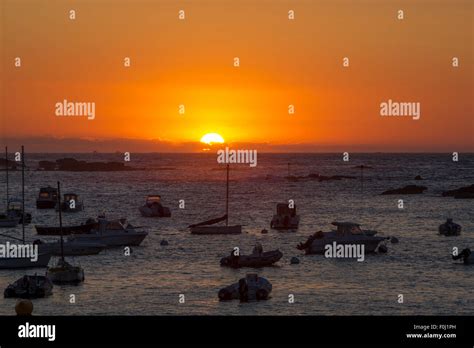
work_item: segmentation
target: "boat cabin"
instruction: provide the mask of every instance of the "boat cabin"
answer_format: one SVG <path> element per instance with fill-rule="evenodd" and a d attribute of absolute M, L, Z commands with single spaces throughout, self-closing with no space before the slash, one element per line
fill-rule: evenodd
<path fill-rule="evenodd" d="M 277 206 L 277 215 L 283 216 L 287 215 L 291 216 L 295 216 L 296 214 L 296 206 L 295 206 L 292 208 L 289 207 L 288 204 L 284 203 L 278 203 Z"/>
<path fill-rule="evenodd" d="M 22 210 L 22 202 L 21 200 L 16 198 L 11 198 L 13 199 L 9 199 L 8 204 L 8 211 L 17 211 L 21 212 Z"/>
<path fill-rule="evenodd" d="M 332 222 L 332 225 L 337 226 L 337 228 L 336 233 L 342 235 L 351 235 L 349 234 L 356 235 L 363 234 L 363 232 L 361 229 L 359 224 L 350 222 Z"/>
<path fill-rule="evenodd" d="M 148 195 L 146 198 L 146 205 L 150 205 L 155 204 L 153 203 L 161 204 L 161 196 L 159 195 Z"/>
<path fill-rule="evenodd" d="M 58 192 L 57 189 L 49 186 L 48 187 L 42 188 L 41 187 L 40 192 L 38 198 L 42 200 L 56 200 Z"/>
<path fill-rule="evenodd" d="M 73 200 L 74 202 L 78 202 L 79 200 L 79 196 L 77 194 L 73 193 L 66 193 L 62 196 L 64 196 L 64 202 L 68 202 L 68 203 Z"/>

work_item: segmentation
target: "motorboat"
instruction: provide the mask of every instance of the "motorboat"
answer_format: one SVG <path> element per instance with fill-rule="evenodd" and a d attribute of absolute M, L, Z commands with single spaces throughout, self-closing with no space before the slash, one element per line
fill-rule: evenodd
<path fill-rule="evenodd" d="M 148 233 L 144 231 L 138 230 L 138 227 L 135 227 L 128 223 L 125 219 L 115 220 L 108 220 L 104 217 L 100 217 L 98 220 L 98 227 L 91 230 L 91 232 L 87 234 L 76 234 L 69 236 L 68 241 L 83 242 L 92 242 L 106 245 L 107 247 L 124 246 L 138 246 L 144 240 Z"/>
<path fill-rule="evenodd" d="M 171 215 L 170 209 L 168 207 L 164 207 L 161 203 L 161 195 L 148 195 L 146 198 L 145 204 L 139 208 L 141 215 L 145 217 L 170 217 Z"/>
<path fill-rule="evenodd" d="M 26 213 L 25 211 L 24 215 L 23 215 L 22 204 L 22 200 L 18 198 L 11 198 L 8 202 L 7 211 L 7 215 L 12 218 L 18 219 L 18 223 L 21 224 L 23 220 L 23 217 L 25 218 L 25 224 L 27 224 L 31 223 L 32 219 L 32 217 L 31 213 Z"/>
<path fill-rule="evenodd" d="M 25 298 L 29 299 L 38 298 L 43 298 L 51 295 L 52 293 L 53 285 L 49 278 L 45 276 L 40 276 L 36 275 L 24 275 L 24 276 L 8 286 L 4 291 L 4 298 Z"/>
<path fill-rule="evenodd" d="M 229 165 L 227 165 L 226 170 L 226 212 L 224 216 L 195 224 L 189 225 L 190 231 L 192 234 L 203 235 L 223 235 L 242 234 L 242 225 L 228 225 L 229 199 Z M 221 225 L 213 226 L 217 223 L 225 221 L 225 225 Z"/>
<path fill-rule="evenodd" d="M 240 255 L 236 256 L 233 251 L 230 256 L 225 257 L 220 260 L 220 265 L 223 266 L 234 268 L 248 267 L 257 268 L 269 266 L 273 265 L 281 259 L 283 255 L 281 251 L 277 250 L 270 251 L 259 253 L 253 253 L 249 255 Z"/>
<path fill-rule="evenodd" d="M 12 217 L 7 214 L 0 214 L 0 228 L 11 228 L 16 227 L 19 223 L 19 219 L 15 217 Z"/>
<path fill-rule="evenodd" d="M 439 234 L 447 236 L 457 236 L 461 234 L 461 226 L 458 224 L 454 223 L 452 219 L 448 217 L 447 221 L 439 226 Z"/>
<path fill-rule="evenodd" d="M 37 209 L 53 209 L 56 207 L 57 201 L 57 196 L 58 194 L 57 189 L 50 186 L 41 188 L 38 197 L 36 201 L 36 205 Z"/>
<path fill-rule="evenodd" d="M 300 217 L 296 213 L 296 206 L 290 208 L 288 204 L 282 203 L 277 203 L 277 213 L 273 217 L 272 221 L 271 221 L 270 225 L 271 229 L 284 230 L 298 229 Z"/>
<path fill-rule="evenodd" d="M 74 193 L 65 193 L 64 196 L 63 200 L 60 207 L 61 207 L 61 211 L 66 212 L 79 212 L 83 210 L 83 203 L 80 199 L 78 195 Z M 58 212 L 59 208 L 56 204 L 56 209 Z"/>
<path fill-rule="evenodd" d="M 270 296 L 272 289 L 272 285 L 266 278 L 260 277 L 256 274 L 247 274 L 245 278 L 241 278 L 238 282 L 226 287 L 219 290 L 218 295 L 219 300 L 223 301 L 227 300 L 240 299 L 241 302 L 267 300 Z"/>
<path fill-rule="evenodd" d="M 351 222 L 333 222 L 332 225 L 336 226 L 337 230 L 326 232 L 319 231 L 310 236 L 306 242 L 300 244 L 296 247 L 300 250 L 304 250 L 307 254 L 324 254 L 326 250 L 326 245 L 333 245 L 334 242 L 343 245 L 364 245 L 364 253 L 370 253 L 375 252 L 381 242 L 387 239 L 386 237 L 382 237 L 376 236 L 377 231 L 371 230 L 362 230 L 359 224 Z"/>

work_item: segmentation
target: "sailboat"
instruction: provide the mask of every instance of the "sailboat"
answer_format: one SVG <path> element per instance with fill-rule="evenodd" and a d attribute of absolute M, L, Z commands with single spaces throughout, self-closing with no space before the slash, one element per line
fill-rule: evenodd
<path fill-rule="evenodd" d="M 61 233 L 60 239 L 61 253 L 61 257 L 55 267 L 49 267 L 47 270 L 46 275 L 53 283 L 60 284 L 65 284 L 72 283 L 76 284 L 84 281 L 84 272 L 82 268 L 77 266 L 73 266 L 66 261 L 64 255 L 64 247 L 63 234 Z M 60 183 L 58 180 L 57 185 L 57 189 L 58 193 L 57 197 L 58 203 L 58 207 L 61 207 L 61 202 Z M 62 231 L 62 210 L 58 209 L 59 215 L 60 230 Z"/>
<path fill-rule="evenodd" d="M 192 234 L 207 235 L 237 234 L 240 234 L 242 231 L 242 225 L 237 225 L 229 226 L 228 221 L 229 195 L 229 165 L 227 165 L 226 188 L 226 213 L 224 216 L 195 224 L 189 225 L 190 230 Z M 212 225 L 224 221 L 225 221 L 225 226 L 220 225 L 214 226 Z"/>
<path fill-rule="evenodd" d="M 5 161 L 6 183 L 6 198 L 7 210 L 5 214 L 0 214 L 0 228 L 7 228 L 16 227 L 18 224 L 20 219 L 9 214 L 8 215 L 9 195 L 9 177 L 8 166 L 9 168 L 8 159 L 8 147 L 5 147 Z"/>
<path fill-rule="evenodd" d="M 38 258 L 34 261 L 29 257 L 6 257 L 0 258 L 0 269 L 9 269 L 28 268 L 43 267 L 47 267 L 51 257 L 51 253 L 38 251 Z M 24 170 L 25 166 L 24 147 L 22 146 L 21 154 L 22 164 L 22 220 L 22 239 L 16 238 L 12 239 L 18 240 L 25 244 L 25 224 L 24 189 L 25 185 L 24 180 Z M 10 235 L 6 237 L 12 238 Z"/>

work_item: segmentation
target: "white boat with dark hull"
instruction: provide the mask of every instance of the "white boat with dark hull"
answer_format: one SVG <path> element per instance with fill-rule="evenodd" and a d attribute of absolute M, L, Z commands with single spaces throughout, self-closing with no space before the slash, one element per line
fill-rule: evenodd
<path fill-rule="evenodd" d="M 17 269 L 40 268 L 46 268 L 48 265 L 51 258 L 51 253 L 45 252 L 39 252 L 38 256 L 36 261 L 32 261 L 30 257 L 14 258 L 0 258 L 0 269 Z"/>
<path fill-rule="evenodd" d="M 362 230 L 359 224 L 350 222 L 333 222 L 332 225 L 337 226 L 337 230 L 326 232 L 319 231 L 309 237 L 305 243 L 301 243 L 296 247 L 300 250 L 304 250 L 306 254 L 324 254 L 326 250 L 326 245 L 333 245 L 334 242 L 339 245 L 364 245 L 364 249 L 365 253 L 372 253 L 376 251 L 382 241 L 387 240 L 387 238 L 385 237 L 374 236 L 378 231 L 370 230 Z"/>
<path fill-rule="evenodd" d="M 15 198 L 11 198 L 8 202 L 7 215 L 12 218 L 18 219 L 18 223 L 21 224 L 23 220 L 23 216 L 25 219 L 25 224 L 27 224 L 31 223 L 32 219 L 32 217 L 31 213 L 26 213 L 26 211 L 23 215 L 22 208 L 22 203 L 21 199 Z"/>
<path fill-rule="evenodd" d="M 124 219 L 118 220 L 112 220 L 110 221 L 102 217 L 98 219 L 98 228 L 91 230 L 91 232 L 87 234 L 83 234 L 71 235 L 67 241 L 96 243 L 106 245 L 107 247 L 126 246 L 139 246 L 148 234 L 147 232 L 139 230 L 135 227 L 127 223 Z"/>
<path fill-rule="evenodd" d="M 226 214 L 221 217 L 194 224 L 188 226 L 192 234 L 203 235 L 223 235 L 242 234 L 242 225 L 235 225 L 229 226 L 228 222 L 229 200 L 229 165 L 227 165 L 226 170 Z M 225 225 L 221 225 L 213 226 L 217 223 L 225 221 Z"/>
<path fill-rule="evenodd" d="M 40 191 L 38 197 L 36 201 L 36 205 L 37 209 L 53 209 L 56 207 L 57 201 L 57 196 L 58 194 L 57 189 L 50 186 L 40 188 Z"/>
<path fill-rule="evenodd" d="M 80 199 L 78 195 L 74 193 L 65 193 L 64 196 L 63 201 L 60 206 L 62 211 L 67 213 L 70 212 L 78 212 L 83 211 L 83 203 Z M 59 210 L 59 206 L 57 204 L 55 210 L 57 211 Z"/>

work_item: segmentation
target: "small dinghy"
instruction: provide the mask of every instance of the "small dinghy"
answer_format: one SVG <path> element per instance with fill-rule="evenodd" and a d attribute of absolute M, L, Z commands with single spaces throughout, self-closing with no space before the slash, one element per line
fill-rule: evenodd
<path fill-rule="evenodd" d="M 240 299 L 241 302 L 257 301 L 269 299 L 272 289 L 272 285 L 266 278 L 260 277 L 256 274 L 247 274 L 245 278 L 241 278 L 238 282 L 224 288 L 219 291 L 218 294 L 219 300 L 224 301 L 229 300 Z"/>
<path fill-rule="evenodd" d="M 273 229 L 281 230 L 285 230 L 298 229 L 300 217 L 296 213 L 296 206 L 291 208 L 285 203 L 278 203 L 277 206 L 277 213 L 273 217 L 272 222 L 271 220 L 270 227 Z"/>
<path fill-rule="evenodd" d="M 148 195 L 146 199 L 145 204 L 138 209 L 143 217 L 171 217 L 171 213 L 169 207 L 164 207 L 161 203 L 161 195 Z"/>
<path fill-rule="evenodd" d="M 469 248 L 466 248 L 462 250 L 462 252 L 457 255 L 452 255 L 453 260 L 457 260 L 462 259 L 464 264 L 468 265 L 473 264 L 474 264 L 474 255 Z"/>
<path fill-rule="evenodd" d="M 30 299 L 35 298 L 43 298 L 51 295 L 52 293 L 53 285 L 49 278 L 45 276 L 39 276 L 35 274 L 34 276 L 26 275 L 16 281 L 12 284 L 8 285 L 4 292 L 4 298 L 26 298 Z"/>
<path fill-rule="evenodd" d="M 250 267 L 255 268 L 259 268 L 263 267 L 270 266 L 277 262 L 281 259 L 283 255 L 281 251 L 277 250 L 270 251 L 264 252 L 260 248 L 260 252 L 254 249 L 253 253 L 249 255 L 236 255 L 233 249 L 230 256 L 225 257 L 220 260 L 220 265 L 233 268 Z"/>
<path fill-rule="evenodd" d="M 454 223 L 452 219 L 448 217 L 447 221 L 439 226 L 439 232 L 441 235 L 450 236 L 457 236 L 461 234 L 461 226 L 458 224 Z"/>

